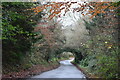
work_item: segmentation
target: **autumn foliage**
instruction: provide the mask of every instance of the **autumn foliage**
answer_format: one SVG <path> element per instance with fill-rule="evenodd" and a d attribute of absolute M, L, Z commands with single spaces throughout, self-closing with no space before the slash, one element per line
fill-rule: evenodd
<path fill-rule="evenodd" d="M 85 66 L 90 67 L 92 73 L 92 71 L 98 71 L 94 74 L 98 74 L 103 77 L 113 78 L 113 77 L 117 78 L 118 76 L 118 72 L 120 72 L 116 69 L 118 68 L 117 64 L 120 60 L 117 52 L 120 52 L 120 50 L 118 50 L 117 37 L 118 33 L 117 32 L 118 26 L 117 28 L 118 23 L 117 18 L 118 20 L 118 17 L 116 13 L 119 6 L 115 6 L 114 3 L 108 2 L 89 2 L 91 3 L 85 2 L 80 3 L 78 2 L 47 2 L 46 4 L 30 3 L 8 3 L 2 3 L 2 40 L 3 48 L 2 52 L 3 62 L 3 73 L 5 74 L 9 73 L 13 71 L 19 72 L 21 69 L 26 70 L 30 68 L 30 67 L 38 64 L 40 65 L 47 64 L 51 61 L 57 61 L 59 55 L 54 51 L 59 50 L 60 50 L 66 42 L 66 37 L 60 35 L 64 34 L 62 32 L 61 26 L 65 26 L 63 24 L 58 21 L 54 20 L 55 18 L 59 18 L 67 15 L 65 14 L 70 11 L 74 13 L 77 12 L 81 13 L 83 17 L 84 16 L 90 15 L 90 18 L 91 22 L 83 21 L 84 23 L 85 28 L 90 33 L 86 34 L 92 39 L 86 41 L 86 44 L 76 44 L 79 48 L 80 46 L 79 52 L 76 52 L 76 57 L 80 57 L 79 53 L 80 54 L 82 54 L 84 59 L 81 62 L 78 58 L 77 60 L 82 64 L 79 64 Z M 82 25 L 78 25 L 82 30 L 77 32 L 80 32 L 80 33 L 75 33 L 81 37 L 81 33 L 83 31 L 84 33 L 84 31 L 81 26 Z M 73 7 L 71 6 L 75 4 L 79 5 L 75 8 L 71 8 Z M 75 39 L 76 38 L 79 37 L 73 35 Z M 75 41 L 69 40 L 73 43 L 75 43 Z M 76 42 L 79 41 L 80 43 L 80 40 L 76 40 Z M 58 29 L 58 25 L 58 23 L 60 24 Z M 93 61 L 96 60 L 96 63 Z M 54 21 L 56 22 L 52 22 L 52 20 Z M 74 49 L 76 49 L 75 46 Z M 79 22 L 81 21 L 80 19 Z M 73 32 L 75 31 L 74 29 Z"/>
<path fill-rule="evenodd" d="M 49 3 L 39 6 L 38 6 L 34 8 L 31 9 L 34 10 L 35 14 L 37 14 L 42 11 L 48 9 L 48 15 L 47 13 L 48 17 L 49 18 L 46 18 L 51 20 L 53 17 L 58 16 L 56 17 L 61 17 L 62 10 L 64 10 L 64 14 L 62 15 L 64 15 L 69 11 L 71 11 L 71 9 L 70 9 L 72 4 L 77 4 L 80 6 L 77 8 L 72 8 L 72 11 L 75 12 L 76 11 L 77 12 L 81 12 L 82 16 L 83 15 L 91 14 L 92 15 L 91 18 L 92 18 L 98 14 L 101 13 L 106 13 L 107 9 L 109 9 L 113 10 L 117 8 L 113 6 L 112 3 L 108 2 L 92 2 L 88 3 L 86 2 L 82 3 L 74 2 L 47 2 Z"/>

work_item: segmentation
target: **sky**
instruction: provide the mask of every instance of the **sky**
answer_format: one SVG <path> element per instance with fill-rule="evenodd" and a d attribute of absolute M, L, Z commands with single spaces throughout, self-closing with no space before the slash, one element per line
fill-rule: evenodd
<path fill-rule="evenodd" d="M 58 21 L 61 20 L 61 23 L 62 23 L 64 29 L 65 27 L 69 27 L 74 25 L 76 21 L 78 20 L 79 18 L 82 18 L 84 16 L 80 12 L 75 12 L 73 13 L 72 8 L 76 8 L 80 6 L 78 5 L 79 2 L 80 4 L 85 4 L 84 1 L 113 1 L 113 0 L 45 0 L 43 1 L 44 4 L 46 2 L 49 1 L 49 2 L 54 2 L 55 1 L 55 2 L 66 2 L 69 1 L 71 2 L 74 1 L 74 2 L 78 2 L 76 4 L 72 4 L 70 8 L 70 11 L 68 11 L 65 15 L 65 16 L 62 15 L 66 12 L 63 10 L 61 11 L 61 17 L 60 18 L 58 18 Z M 115 1 L 115 0 L 114 1 Z M 116 1 L 117 1 L 117 0 Z"/>
<path fill-rule="evenodd" d="M 60 18 L 58 18 L 58 20 L 62 19 L 61 22 L 63 24 L 63 28 L 68 27 L 72 27 L 75 23 L 80 17 L 83 17 L 80 12 L 74 12 L 73 14 L 72 8 L 78 8 L 79 7 L 78 3 L 84 4 L 82 3 L 84 2 L 79 2 L 75 4 L 73 4 L 71 5 L 70 10 L 71 11 L 68 11 L 65 15 L 64 17 L 63 14 L 66 12 L 64 11 L 63 9 L 61 13 L 62 15 Z"/>
<path fill-rule="evenodd" d="M 68 27 L 72 27 L 79 18 L 83 16 L 79 13 L 81 12 L 74 12 L 73 14 L 73 9 L 71 8 L 77 8 L 81 6 L 77 4 L 79 3 L 80 4 L 86 4 L 83 2 L 78 1 L 80 2 L 75 3 L 70 6 L 70 11 L 68 11 L 64 16 L 65 10 L 64 9 L 62 10 L 60 14 L 62 14 L 60 15 L 62 16 L 57 19 L 58 21 L 61 20 L 60 23 L 64 26 L 62 28 Z M 46 2 L 41 3 L 44 4 L 46 4 Z M 60 6 L 63 7 L 65 6 Z M 47 16 L 47 15 L 46 14 L 46 16 Z"/>

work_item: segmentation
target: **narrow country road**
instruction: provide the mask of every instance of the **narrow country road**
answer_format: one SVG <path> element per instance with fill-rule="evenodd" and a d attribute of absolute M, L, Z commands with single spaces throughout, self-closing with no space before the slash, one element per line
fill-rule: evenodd
<path fill-rule="evenodd" d="M 70 63 L 73 59 L 73 58 L 70 60 L 68 60 L 60 61 L 61 66 L 59 68 L 49 71 L 43 73 L 39 75 L 32 77 L 33 78 L 84 78 L 84 80 L 86 80 L 85 77 L 86 76 L 73 65 Z"/>

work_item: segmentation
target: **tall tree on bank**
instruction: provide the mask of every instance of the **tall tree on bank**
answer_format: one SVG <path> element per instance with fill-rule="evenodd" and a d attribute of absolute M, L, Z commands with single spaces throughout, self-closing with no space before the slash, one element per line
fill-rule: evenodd
<path fill-rule="evenodd" d="M 2 5 L 2 43 L 3 47 L 2 48 L 3 53 L 2 51 L 3 63 L 3 69 L 6 64 L 10 64 L 14 66 L 18 64 L 23 58 L 26 54 L 27 51 L 28 53 L 31 49 L 32 44 L 35 42 L 34 36 L 37 35 L 32 31 L 34 30 L 34 26 L 37 24 L 38 20 L 39 19 L 35 19 L 38 18 L 40 19 L 42 14 L 40 13 L 39 13 L 36 15 L 33 14 L 35 13 L 30 10 L 27 9 L 32 8 L 38 5 L 38 3 L 34 3 L 26 2 L 27 3 L 19 2 L 3 2 Z"/>

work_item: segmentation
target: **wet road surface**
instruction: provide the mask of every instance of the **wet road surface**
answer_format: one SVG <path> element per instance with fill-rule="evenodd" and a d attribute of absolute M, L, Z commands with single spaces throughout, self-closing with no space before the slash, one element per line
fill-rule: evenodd
<path fill-rule="evenodd" d="M 69 60 L 60 61 L 61 66 L 56 69 L 50 71 L 44 72 L 39 75 L 34 76 L 31 78 L 84 78 L 84 80 L 86 80 L 85 77 L 85 75 L 72 64 L 70 63 L 73 59 Z"/>

